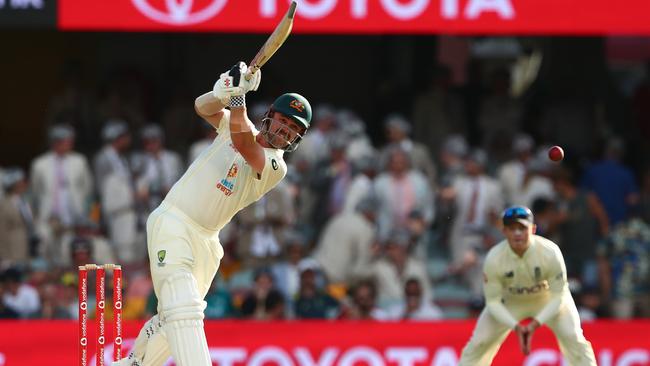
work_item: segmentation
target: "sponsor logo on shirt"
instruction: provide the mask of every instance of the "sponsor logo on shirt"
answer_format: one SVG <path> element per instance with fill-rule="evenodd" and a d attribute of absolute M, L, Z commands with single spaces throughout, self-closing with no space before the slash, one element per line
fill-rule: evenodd
<path fill-rule="evenodd" d="M 509 292 L 514 295 L 524 295 L 535 294 L 549 289 L 548 281 L 544 280 L 544 281 L 538 283 L 532 286 L 528 287 L 516 287 L 512 286 L 508 288 Z"/>

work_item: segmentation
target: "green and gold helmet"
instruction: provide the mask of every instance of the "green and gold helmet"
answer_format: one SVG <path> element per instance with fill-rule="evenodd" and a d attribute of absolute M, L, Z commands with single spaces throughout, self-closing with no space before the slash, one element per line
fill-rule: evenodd
<path fill-rule="evenodd" d="M 310 105 L 306 98 L 296 93 L 285 93 L 277 98 L 271 106 L 262 124 L 261 132 L 269 144 L 274 147 L 280 149 L 290 152 L 295 150 L 302 139 L 304 133 L 310 126 L 312 115 L 312 110 Z M 270 130 L 271 121 L 274 112 L 280 113 L 289 118 L 306 130 L 297 134 L 291 141 L 281 138 L 276 132 Z"/>
<path fill-rule="evenodd" d="M 310 127 L 312 115 L 312 110 L 310 105 L 306 98 L 296 93 L 285 93 L 277 98 L 272 104 L 271 109 L 273 111 L 279 112 L 293 119 L 307 129 Z"/>

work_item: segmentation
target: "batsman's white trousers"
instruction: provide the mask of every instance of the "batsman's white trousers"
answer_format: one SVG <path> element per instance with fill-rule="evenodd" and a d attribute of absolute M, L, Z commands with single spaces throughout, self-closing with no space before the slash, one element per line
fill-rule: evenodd
<path fill-rule="evenodd" d="M 585 339 L 580 323 L 578 312 L 570 294 L 565 294 L 557 315 L 549 320 L 546 325 L 554 332 L 563 355 L 571 366 L 597 366 L 591 343 Z M 492 361 L 501 345 L 512 329 L 498 321 L 484 308 L 479 317 L 473 333 L 468 343 L 463 349 L 459 366 L 486 366 L 491 365 Z M 530 299 L 523 301 L 509 301 L 506 306 L 513 316 L 520 321 L 535 316 L 546 305 L 546 301 L 538 301 L 538 299 Z M 533 344 L 535 339 L 533 334 Z"/>
<path fill-rule="evenodd" d="M 150 215 L 147 222 L 148 248 L 152 278 L 156 295 L 158 299 L 158 315 L 162 322 L 160 334 L 149 335 L 145 332 L 141 332 L 142 337 L 152 337 L 143 343 L 145 353 L 140 356 L 141 350 L 134 351 L 136 358 L 142 357 L 144 366 L 160 366 L 171 352 L 178 366 L 211 365 L 209 351 L 203 328 L 203 312 L 205 308 L 205 297 L 217 272 L 223 253 L 223 249 L 218 240 L 218 231 L 208 230 L 197 224 L 178 209 L 164 202 Z M 167 319 L 172 313 L 175 320 Z M 187 328 L 191 322 L 195 329 Z M 172 288 L 168 286 L 180 286 Z"/>
<path fill-rule="evenodd" d="M 163 202 L 158 208 L 151 213 L 147 221 L 148 249 L 152 278 L 156 295 L 160 294 L 161 286 L 167 276 L 176 273 L 179 266 L 193 274 L 198 286 L 198 291 L 202 299 L 205 297 L 215 276 L 224 253 L 218 238 L 219 231 L 209 230 L 197 224 L 179 209 L 167 203 Z"/>

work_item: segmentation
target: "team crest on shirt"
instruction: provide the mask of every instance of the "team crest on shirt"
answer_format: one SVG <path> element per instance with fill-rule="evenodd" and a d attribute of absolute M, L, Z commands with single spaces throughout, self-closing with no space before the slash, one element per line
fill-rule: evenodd
<path fill-rule="evenodd" d="M 165 265 L 164 260 L 166 256 L 166 250 L 161 250 L 157 252 L 158 262 L 159 260 L 158 265 L 159 267 L 163 267 Z"/>
<path fill-rule="evenodd" d="M 229 169 L 226 178 L 224 178 L 215 186 L 227 196 L 232 195 L 234 187 L 233 179 L 237 177 L 238 171 L 239 169 L 236 163 L 233 163 Z"/>

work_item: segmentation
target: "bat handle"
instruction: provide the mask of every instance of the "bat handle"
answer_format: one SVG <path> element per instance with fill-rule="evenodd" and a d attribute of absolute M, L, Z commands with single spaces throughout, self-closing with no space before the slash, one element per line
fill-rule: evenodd
<path fill-rule="evenodd" d="M 255 66 L 251 66 L 250 70 L 246 73 L 244 77 L 246 81 L 250 81 L 253 76 L 259 69 L 259 68 L 256 64 Z"/>

